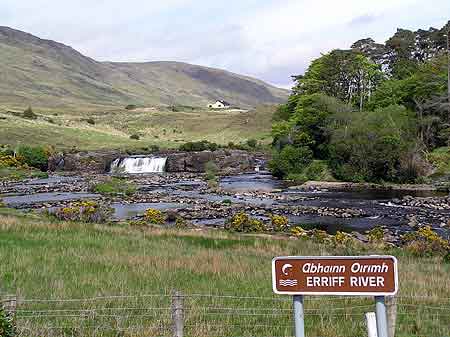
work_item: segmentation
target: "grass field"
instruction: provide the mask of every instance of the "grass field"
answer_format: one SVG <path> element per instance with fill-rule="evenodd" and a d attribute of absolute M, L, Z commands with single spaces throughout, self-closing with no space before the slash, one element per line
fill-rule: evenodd
<path fill-rule="evenodd" d="M 38 336 L 47 327 L 45 335 L 52 336 L 90 335 L 95 336 L 170 336 L 170 297 L 166 296 L 175 288 L 186 295 L 186 336 L 292 336 L 289 298 L 273 295 L 271 288 L 271 258 L 280 255 L 335 255 L 359 253 L 346 248 L 336 249 L 310 241 L 278 237 L 237 235 L 216 230 L 206 231 L 147 228 L 134 227 L 127 224 L 105 225 L 66 223 L 33 215 L 22 215 L 7 209 L 0 209 L 0 282 L 3 292 L 17 294 L 19 301 L 17 318 L 19 326 L 29 327 L 29 336 Z M 442 337 L 450 335 L 450 264 L 444 264 L 440 258 L 417 258 L 396 250 L 391 250 L 399 259 L 400 284 L 397 336 L 408 337 L 413 336 Z M 365 336 L 364 312 L 373 311 L 373 300 L 365 298 L 307 297 L 306 302 L 306 327 L 308 336 Z M 58 302 L 62 299 L 89 299 L 93 300 Z M 52 300 L 56 302 L 23 301 L 29 299 Z M 131 297 L 110 298 L 110 295 L 126 295 Z M 375 249 L 363 253 L 378 253 Z"/>
<path fill-rule="evenodd" d="M 251 111 L 239 110 L 227 110 L 221 111 L 198 108 L 179 108 L 174 111 L 166 107 L 144 108 L 133 110 L 128 110 L 109 107 L 72 111 L 43 110 L 34 109 L 39 118 L 32 120 L 20 117 L 22 110 L 16 107 L 12 109 L 6 107 L 0 108 L 0 144 L 14 144 L 52 145 L 59 149 L 76 148 L 80 150 L 90 150 L 110 148 L 117 149 L 130 149 L 150 146 L 154 144 L 166 148 L 175 147 L 184 142 L 205 139 L 222 144 L 233 142 L 238 143 L 253 138 L 268 144 L 270 140 L 271 117 L 275 107 L 269 106 L 261 106 Z M 129 139 L 131 135 L 138 135 L 140 139 L 136 140 Z M 89 118 L 93 120 L 94 124 L 87 123 Z"/>

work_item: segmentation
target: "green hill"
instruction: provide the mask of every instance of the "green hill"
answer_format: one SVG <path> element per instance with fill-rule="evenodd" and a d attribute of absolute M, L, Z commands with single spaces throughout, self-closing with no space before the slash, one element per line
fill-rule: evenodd
<path fill-rule="evenodd" d="M 120 63 L 106 62 L 99 62 L 83 55 L 70 47 L 54 41 L 41 39 L 30 34 L 6 27 L 0 27 L 0 104 L 30 105 L 42 107 L 123 106 L 128 104 L 149 105 L 178 105 L 205 106 L 212 101 L 223 99 L 234 105 L 247 108 L 264 103 L 279 103 L 287 98 L 288 92 L 255 79 L 216 69 L 175 62 Z"/>

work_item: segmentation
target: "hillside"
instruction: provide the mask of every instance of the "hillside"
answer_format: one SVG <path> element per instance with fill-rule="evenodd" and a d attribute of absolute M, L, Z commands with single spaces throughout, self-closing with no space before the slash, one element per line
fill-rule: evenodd
<path fill-rule="evenodd" d="M 253 138 L 264 143 L 270 142 L 271 118 L 276 107 L 269 105 L 262 105 L 250 110 L 229 110 L 217 111 L 204 108 L 174 110 L 167 108 L 141 108 L 133 110 L 127 110 L 123 108 L 101 108 L 86 110 L 33 109 L 37 114 L 37 118 L 32 120 L 21 117 L 21 110 L 13 110 L 0 107 L 0 144 L 8 144 L 14 146 L 20 144 L 45 145 L 52 145 L 59 149 L 76 148 L 83 150 L 91 150 L 111 148 L 118 149 L 126 149 L 146 147 L 153 143 L 163 147 L 177 147 L 181 144 L 188 141 L 205 139 L 223 144 L 231 142 L 238 143 Z M 140 140 L 133 140 L 129 138 L 134 134 L 140 135 Z M 96 124 L 89 124 L 86 119 L 87 114 Z"/>
<path fill-rule="evenodd" d="M 176 62 L 125 63 L 99 62 L 83 55 L 70 47 L 54 41 L 41 39 L 33 35 L 6 27 L 0 27 L 0 104 L 9 104 L 19 106 L 31 105 L 41 107 L 68 107 L 123 106 L 128 104 L 151 105 L 180 105 L 203 106 L 216 99 L 223 99 L 237 106 L 248 107 L 263 103 L 279 103 L 287 98 L 288 92 L 255 79 L 216 69 Z"/>

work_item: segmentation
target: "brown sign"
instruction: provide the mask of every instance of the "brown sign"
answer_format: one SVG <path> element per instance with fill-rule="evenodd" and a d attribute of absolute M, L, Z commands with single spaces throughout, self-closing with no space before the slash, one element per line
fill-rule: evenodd
<path fill-rule="evenodd" d="M 367 256 L 345 257 L 275 257 L 272 262 L 273 291 L 278 294 L 301 295 L 361 295 L 380 296 L 395 295 L 398 289 L 397 260 L 394 256 Z"/>

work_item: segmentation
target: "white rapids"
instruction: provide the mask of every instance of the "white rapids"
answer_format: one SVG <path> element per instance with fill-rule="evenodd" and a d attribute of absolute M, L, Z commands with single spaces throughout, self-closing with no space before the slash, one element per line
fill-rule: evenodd
<path fill-rule="evenodd" d="M 125 158 L 119 158 L 115 160 L 111 165 L 111 173 L 120 172 L 133 174 L 146 173 L 160 173 L 164 172 L 167 158 L 163 157 L 129 157 Z"/>

